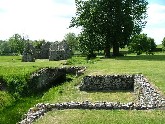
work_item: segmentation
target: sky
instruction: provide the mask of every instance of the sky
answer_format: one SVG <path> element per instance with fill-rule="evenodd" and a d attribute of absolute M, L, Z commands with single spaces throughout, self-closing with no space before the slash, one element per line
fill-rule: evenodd
<path fill-rule="evenodd" d="M 78 34 L 80 30 L 81 29 L 74 28 L 70 29 L 68 28 L 72 17 L 75 16 L 76 8 L 74 1 L 76 0 L 0 0 L 0 38 L 1 40 L 5 40 L 7 39 L 16 33 L 20 34 L 32 40 L 37 40 L 44 39 L 48 41 L 56 41 L 56 40 L 60 41 L 64 39 L 65 34 L 72 32 Z M 149 4 L 147 14 L 148 12 L 147 24 L 145 29 L 143 29 L 143 33 L 145 33 L 150 37 L 154 38 L 156 43 L 159 45 L 165 36 L 165 0 L 148 0 Z"/>

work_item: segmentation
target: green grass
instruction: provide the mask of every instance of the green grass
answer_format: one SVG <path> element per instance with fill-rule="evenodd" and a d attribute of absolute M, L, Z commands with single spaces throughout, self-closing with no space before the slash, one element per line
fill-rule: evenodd
<path fill-rule="evenodd" d="M 41 100 L 39 99 L 42 97 L 37 95 L 33 97 L 30 96 L 26 98 L 20 96 L 18 92 L 22 92 L 23 87 L 26 86 L 27 81 L 26 80 L 29 76 L 30 74 L 39 69 L 43 67 L 57 67 L 62 66 L 62 63 L 66 62 L 64 61 L 51 61 L 51 62 L 47 60 L 36 60 L 36 62 L 21 62 L 21 56 L 0 56 L 0 78 L 2 78 L 7 84 L 9 92 L 1 91 L 0 92 L 0 124 L 14 124 L 20 120 L 22 115 L 32 106 Z"/>
<path fill-rule="evenodd" d="M 75 124 L 79 123 L 86 124 L 100 123 L 125 124 L 139 124 L 143 123 L 148 124 L 161 124 L 165 123 L 165 110 L 132 111 L 128 111 L 120 110 L 112 111 L 100 110 L 102 111 L 94 110 L 63 110 L 61 111 L 54 111 L 50 112 L 45 116 L 37 121 L 36 124 L 42 124 L 46 123 L 49 124 L 56 123 L 60 123 L 64 124 L 66 123 Z M 153 56 L 151 55 L 145 55 L 137 56 L 132 54 L 124 57 L 119 57 L 107 59 L 101 59 L 93 64 L 78 64 L 88 67 L 85 75 L 93 75 L 114 74 L 134 74 L 141 73 L 148 78 L 150 82 L 158 88 L 161 92 L 165 94 L 165 69 L 164 71 L 165 65 L 165 53 L 158 53 Z M 51 89 L 42 97 L 43 101 L 52 103 L 68 101 L 80 101 L 84 100 L 97 101 L 117 101 L 126 102 L 134 99 L 134 96 L 130 93 L 119 93 L 121 92 L 115 93 L 94 93 L 80 92 L 77 88 L 81 78 L 75 78 L 74 80 L 59 87 L 53 88 Z"/>
<path fill-rule="evenodd" d="M 136 97 L 134 96 L 132 92 L 90 92 L 80 91 L 78 87 L 79 87 L 79 83 L 81 82 L 82 77 L 78 77 L 80 78 L 74 78 L 73 81 L 69 82 L 66 83 L 61 86 L 55 87 L 56 88 L 51 88 L 49 91 L 44 94 L 42 98 L 45 103 L 49 102 L 50 103 L 64 102 L 68 102 L 72 101 L 77 102 L 77 101 L 82 102 L 87 100 L 93 102 L 99 101 L 103 101 L 124 102 L 129 102 L 134 101 Z"/>
<path fill-rule="evenodd" d="M 125 102 L 134 101 L 135 97 L 131 92 L 85 92 L 79 91 L 78 87 L 81 80 L 84 75 L 93 75 L 114 74 L 134 74 L 141 73 L 145 75 L 149 80 L 165 94 L 165 57 L 165 53 L 156 53 L 154 56 L 150 55 L 145 55 L 137 56 L 133 54 L 123 57 L 119 57 L 107 59 L 101 59 L 99 58 L 88 61 L 83 57 L 74 57 L 66 61 L 49 62 L 48 60 L 38 60 L 34 63 L 29 62 L 21 63 L 21 57 L 4 57 L 6 56 L 0 57 L 0 77 L 1 75 L 7 80 L 14 75 L 23 76 L 28 75 L 34 71 L 42 67 L 48 67 L 62 66 L 67 63 L 69 66 L 76 65 L 83 66 L 87 66 L 87 70 L 85 74 L 80 77 L 76 77 L 72 76 L 72 81 L 68 82 L 56 87 L 52 88 L 41 96 L 30 97 L 26 98 L 22 98 L 16 102 L 12 101 L 8 104 L 6 108 L 0 111 L 0 123 L 2 124 L 6 122 L 11 124 L 16 122 L 20 120 L 21 115 L 27 111 L 31 107 L 35 104 L 39 102 L 52 103 L 61 102 L 80 101 L 88 100 L 93 102 L 98 101 L 116 101 Z M 67 123 L 75 124 L 79 123 L 86 124 L 100 123 L 124 124 L 139 124 L 143 123 L 148 124 L 165 124 L 165 111 L 161 110 L 135 111 L 113 110 L 115 111 L 99 110 L 62 110 L 60 111 L 54 111 L 50 112 L 45 116 L 41 119 L 40 119 L 35 123 L 39 124 L 43 124 L 45 123 L 49 124 L 60 123 L 64 124 Z M 6 97 L 5 102 L 7 99 L 12 100 L 12 97 Z"/>
<path fill-rule="evenodd" d="M 136 111 L 118 110 L 77 110 L 60 110 L 56 111 L 50 112 L 47 114 L 41 119 L 34 123 L 35 124 L 164 124 L 165 122 L 165 112 L 163 111 L 152 110 L 144 111 Z"/>
<path fill-rule="evenodd" d="M 36 104 L 41 101 L 41 96 L 34 96 L 36 97 L 32 97 L 22 98 L 13 102 L 12 103 L 10 106 L 8 106 L 2 110 L 0 112 L 0 124 L 15 124 L 22 118 L 23 114 L 24 114 L 28 111 L 30 107 L 35 105 Z"/>
<path fill-rule="evenodd" d="M 8 92 L 0 91 L 0 112 L 2 110 L 7 106 L 13 105 L 12 104 L 15 100 Z"/>

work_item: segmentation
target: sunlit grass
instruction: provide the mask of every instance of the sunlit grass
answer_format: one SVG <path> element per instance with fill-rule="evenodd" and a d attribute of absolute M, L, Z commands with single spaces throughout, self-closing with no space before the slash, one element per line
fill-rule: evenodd
<path fill-rule="evenodd" d="M 135 99 L 133 94 L 130 92 L 105 92 L 85 92 L 80 91 L 78 87 L 84 75 L 93 75 L 116 74 L 134 74 L 141 73 L 149 79 L 161 92 L 165 94 L 165 58 L 165 53 L 156 53 L 154 56 L 150 55 L 147 56 L 144 54 L 140 56 L 137 56 L 133 54 L 122 57 L 119 57 L 107 59 L 102 59 L 98 58 L 93 60 L 87 61 L 85 57 L 74 57 L 69 60 L 70 65 L 62 65 L 67 63 L 67 61 L 56 61 L 40 60 L 36 60 L 36 62 L 21 62 L 21 56 L 10 57 L 0 56 L 0 77 L 1 75 L 5 78 L 11 77 L 13 75 L 28 75 L 40 68 L 45 67 L 56 67 L 77 65 L 82 66 L 86 66 L 87 70 L 83 76 L 79 77 L 72 77 L 73 79 L 72 81 L 64 83 L 63 85 L 52 88 L 48 91 L 43 94 L 45 95 L 35 98 L 27 98 L 26 100 L 22 99 L 22 101 L 14 102 L 13 106 L 9 106 L 0 113 L 1 120 L 0 121 L 2 124 L 6 122 L 13 123 L 19 120 L 22 114 L 28 110 L 28 109 L 38 102 L 47 102 L 52 103 L 61 102 L 80 101 L 88 100 L 93 102 L 100 101 L 110 101 L 117 102 L 115 101 L 126 102 L 132 101 Z M 117 124 L 143 124 L 141 123 L 150 124 L 165 124 L 165 110 L 139 111 L 125 111 L 121 110 L 113 111 L 99 110 L 101 111 L 93 110 L 63 110 L 61 111 L 54 111 L 50 112 L 42 119 L 38 120 L 37 124 L 52 124 L 57 123 L 66 124 L 75 124 L 79 123 L 86 124 L 101 123 L 110 124 L 108 123 Z M 9 116 L 14 118 L 13 120 L 7 117 Z M 8 99 L 9 97 L 5 97 Z"/>
<path fill-rule="evenodd" d="M 42 98 L 45 103 L 48 102 L 54 103 L 61 102 L 68 102 L 72 101 L 77 102 L 82 102 L 87 100 L 93 102 L 101 101 L 118 102 L 122 102 L 126 103 L 129 102 L 134 101 L 136 97 L 135 96 L 133 93 L 133 92 L 99 92 L 92 92 L 80 91 L 79 88 L 79 84 L 81 81 L 82 77 L 78 78 L 75 78 L 73 81 L 69 82 L 66 83 L 61 86 L 55 87 L 56 88 L 51 88 L 48 92 L 44 94 Z"/>
<path fill-rule="evenodd" d="M 33 124 L 164 124 L 165 122 L 165 112 L 163 111 L 152 110 L 144 111 L 137 111 L 119 110 L 78 110 L 56 110 L 58 111 L 54 111 L 50 112 Z"/>
<path fill-rule="evenodd" d="M 101 124 L 99 123 L 108 124 L 110 123 L 115 124 L 143 124 L 141 123 L 148 124 L 165 124 L 165 111 L 163 110 L 133 111 L 123 111 L 125 110 L 117 111 L 109 111 L 103 110 L 99 111 L 95 110 L 63 110 L 61 111 L 54 111 L 50 112 L 45 116 L 42 119 L 38 120 L 36 124 L 48 124 L 59 123 L 64 124 L 68 123 L 72 124 L 76 124 L 80 123 L 85 124 L 94 124 L 92 123 Z M 159 53 L 156 55 L 152 56 L 140 55 L 142 56 L 131 55 L 123 57 L 119 57 L 107 59 L 102 59 L 94 64 L 79 64 L 84 65 L 88 67 L 85 75 L 94 75 L 117 74 L 138 74 L 138 73 L 142 74 L 148 78 L 150 82 L 156 86 L 161 92 L 165 94 L 165 69 L 164 71 L 165 65 L 165 57 L 164 53 Z M 63 86 L 50 89 L 43 97 L 43 101 L 48 102 L 54 103 L 58 102 L 83 100 L 100 101 L 116 101 L 120 100 L 121 102 L 125 102 L 134 99 L 133 95 L 128 93 L 114 93 L 116 94 L 110 93 L 94 93 L 80 92 L 77 88 L 78 82 L 80 82 L 81 78 L 76 78 L 69 84 L 64 84 Z"/>

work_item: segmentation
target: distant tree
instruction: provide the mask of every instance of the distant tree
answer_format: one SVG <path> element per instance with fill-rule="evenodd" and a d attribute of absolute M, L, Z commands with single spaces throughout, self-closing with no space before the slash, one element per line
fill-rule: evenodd
<path fill-rule="evenodd" d="M 130 52 L 138 53 L 136 54 L 138 55 L 142 54 L 142 52 L 152 52 L 156 49 L 156 45 L 153 38 L 147 37 L 147 34 L 138 34 L 140 35 L 135 35 L 131 38 L 131 42 L 128 47 Z"/>
<path fill-rule="evenodd" d="M 11 51 L 11 53 L 13 53 L 22 54 L 25 46 L 25 40 L 21 37 L 22 36 L 18 34 L 14 34 L 13 36 L 8 39 L 10 40 L 8 40 Z"/>
<path fill-rule="evenodd" d="M 162 48 L 164 52 L 165 50 L 165 38 L 164 36 L 162 43 Z"/>
<path fill-rule="evenodd" d="M 72 51 L 73 52 L 77 50 L 78 50 L 78 40 L 75 34 L 76 33 L 70 33 L 72 32 L 68 33 L 64 36 L 64 40 L 68 43 L 69 47 Z"/>
<path fill-rule="evenodd" d="M 3 55 L 7 55 L 11 54 L 11 49 L 9 43 L 10 42 L 4 41 L 2 43 L 1 41 L 0 48 L 0 54 Z"/>
<path fill-rule="evenodd" d="M 149 37 L 147 38 L 149 39 L 147 39 L 150 44 L 150 50 L 148 51 L 153 52 L 155 51 L 157 46 L 153 38 Z"/>
<path fill-rule="evenodd" d="M 36 49 L 41 49 L 41 46 L 47 42 L 43 39 L 41 40 L 37 40 L 31 41 L 31 42 Z"/>
<path fill-rule="evenodd" d="M 2 53 L 2 45 L 4 41 L 2 40 L 0 40 L 0 56 Z"/>

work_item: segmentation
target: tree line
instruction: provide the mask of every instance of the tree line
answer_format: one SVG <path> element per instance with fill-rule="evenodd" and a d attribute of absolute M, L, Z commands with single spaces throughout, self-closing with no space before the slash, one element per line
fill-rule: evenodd
<path fill-rule="evenodd" d="M 16 34 L 15 34 L 7 40 L 6 41 L 0 40 L 0 55 L 22 55 L 25 45 L 30 42 L 36 49 L 41 49 L 41 46 L 47 42 L 49 41 L 43 40 L 34 40 L 34 41 L 27 39 L 23 39 L 25 38 L 20 36 L 22 35 Z M 142 54 L 144 52 L 153 52 L 156 50 L 156 46 L 157 46 L 153 38 L 147 36 L 147 34 L 136 34 L 138 35 L 133 35 L 130 39 L 130 43 L 125 47 L 128 47 L 128 51 L 131 53 L 135 53 L 138 55 Z M 70 49 L 71 49 L 74 55 L 75 52 L 79 52 L 89 57 L 88 52 L 89 51 L 83 51 L 87 49 L 83 48 L 87 45 L 82 44 L 85 42 L 89 43 L 89 47 L 93 47 L 94 50 L 93 53 L 94 54 L 98 53 L 98 51 L 104 51 L 103 47 L 99 46 L 95 47 L 87 41 L 82 42 L 82 36 L 81 34 L 77 35 L 74 33 L 70 33 L 72 32 L 68 33 L 64 36 L 64 40 L 67 41 L 68 44 Z M 162 49 L 165 50 L 165 37 L 162 41 Z"/>
<path fill-rule="evenodd" d="M 27 43 L 29 43 L 34 44 L 32 45 L 36 48 L 40 48 L 42 44 L 46 42 L 45 40 L 37 40 L 31 41 L 33 40 L 26 39 L 22 36 L 20 34 L 16 33 L 7 40 L 0 40 L 0 55 L 22 55 L 22 54 Z"/>
<path fill-rule="evenodd" d="M 0 55 L 22 55 L 25 47 L 27 43 L 31 43 L 34 47 L 34 48 L 39 49 L 41 49 L 41 46 L 47 42 L 50 42 L 43 39 L 39 40 L 31 40 L 26 38 L 25 40 L 24 36 L 21 36 L 20 34 L 17 33 L 12 36 L 8 38 L 10 39 L 4 40 L 0 40 Z M 70 49 L 73 51 L 71 52 L 78 51 L 78 43 L 77 36 L 73 33 L 69 33 L 65 35 L 63 40 L 67 41 L 68 44 Z"/>

